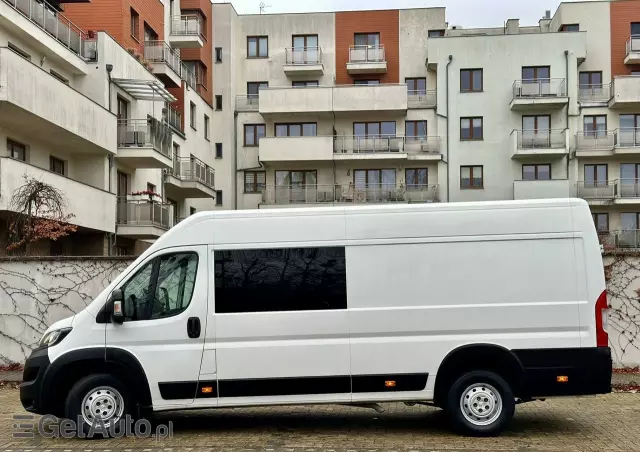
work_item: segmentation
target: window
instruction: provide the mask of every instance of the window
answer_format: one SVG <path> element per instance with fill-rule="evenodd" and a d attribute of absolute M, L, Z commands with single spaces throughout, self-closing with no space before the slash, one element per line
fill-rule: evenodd
<path fill-rule="evenodd" d="M 618 144 L 622 147 L 636 146 L 640 144 L 640 114 L 621 114 L 619 117 Z"/>
<path fill-rule="evenodd" d="M 420 78 L 405 78 L 405 82 L 407 86 L 408 93 L 415 95 L 426 95 L 426 78 L 422 77 Z"/>
<path fill-rule="evenodd" d="M 223 144 L 221 143 L 215 143 L 215 158 L 222 158 L 223 156 Z"/>
<path fill-rule="evenodd" d="M 386 188 L 395 188 L 396 184 L 396 169 L 371 169 L 367 170 L 354 170 L 354 185 L 358 188 L 367 188 L 372 187 L 377 188 L 381 187 Z"/>
<path fill-rule="evenodd" d="M 206 33 L 207 27 L 207 19 L 203 14 L 202 10 L 198 9 L 193 9 L 181 8 L 181 15 L 186 16 L 197 16 L 197 19 L 200 23 L 199 32 L 201 37 L 206 41 L 207 39 Z"/>
<path fill-rule="evenodd" d="M 215 102 L 216 110 L 219 111 L 223 109 L 223 102 L 222 95 L 215 95 Z"/>
<path fill-rule="evenodd" d="M 196 85 L 200 85 L 205 87 L 206 83 L 205 83 L 207 78 L 206 73 L 207 70 L 205 65 L 201 61 L 193 60 L 183 60 L 183 63 L 187 70 L 194 74 L 195 81 Z"/>
<path fill-rule="evenodd" d="M 355 80 L 354 81 L 354 85 L 378 85 L 380 84 L 380 80 L 374 79 L 357 79 Z"/>
<path fill-rule="evenodd" d="M 522 181 L 541 180 L 551 180 L 551 164 L 523 164 L 522 167 Z"/>
<path fill-rule="evenodd" d="M 629 75 L 636 76 L 640 76 L 640 71 L 631 71 L 631 74 Z"/>
<path fill-rule="evenodd" d="M 318 35 L 292 35 L 292 47 L 295 49 L 318 49 Z"/>
<path fill-rule="evenodd" d="M 428 184 L 428 168 L 417 168 L 415 169 L 405 169 L 405 173 L 406 187 L 409 190 L 424 189 Z"/>
<path fill-rule="evenodd" d="M 579 82 L 580 88 L 601 87 L 602 85 L 602 71 L 583 71 L 579 73 Z"/>
<path fill-rule="evenodd" d="M 7 138 L 7 146 L 9 157 L 21 161 L 26 162 L 26 145 L 22 144 Z"/>
<path fill-rule="evenodd" d="M 157 193 L 156 191 L 156 187 L 155 185 L 151 183 L 147 183 L 147 191 L 149 191 L 153 193 Z"/>
<path fill-rule="evenodd" d="M 275 176 L 276 186 L 291 187 L 303 187 L 307 185 L 312 186 L 317 186 L 317 171 L 313 170 L 308 170 L 306 171 L 276 171 Z"/>
<path fill-rule="evenodd" d="M 244 189 L 245 193 L 259 193 L 265 188 L 266 180 L 266 173 L 263 171 L 245 171 L 245 187 Z"/>
<path fill-rule="evenodd" d="M 597 231 L 600 232 L 608 232 L 609 228 L 609 213 L 592 213 L 592 217 Z"/>
<path fill-rule="evenodd" d="M 190 207 L 190 216 L 195 214 L 196 212 L 196 208 L 194 207 Z"/>
<path fill-rule="evenodd" d="M 326 247 L 324 248 L 297 248 L 217 251 L 214 253 L 215 261 L 215 309 L 217 314 L 236 313 L 297 311 L 322 310 L 347 310 L 345 247 Z"/>
<path fill-rule="evenodd" d="M 222 48 L 220 47 L 216 47 L 215 50 L 215 62 L 217 63 L 221 63 L 222 61 Z"/>
<path fill-rule="evenodd" d="M 460 185 L 461 189 L 483 189 L 483 166 L 460 166 Z"/>
<path fill-rule="evenodd" d="M 483 140 L 483 117 L 476 117 L 474 118 L 461 118 L 460 127 L 460 140 Z"/>
<path fill-rule="evenodd" d="M 210 118 L 206 115 L 204 115 L 204 131 L 205 139 L 209 140 L 210 138 Z"/>
<path fill-rule="evenodd" d="M 416 138 L 415 139 L 423 138 L 427 136 L 427 120 L 421 120 L 419 121 L 405 121 L 405 135 L 406 139 Z"/>
<path fill-rule="evenodd" d="M 247 58 L 268 58 L 268 36 L 251 36 L 247 38 Z"/>
<path fill-rule="evenodd" d="M 550 77 L 550 66 L 537 66 L 535 67 L 522 67 L 522 80 L 548 80 Z"/>
<path fill-rule="evenodd" d="M 522 116 L 522 127 L 523 131 L 533 131 L 548 132 L 550 129 L 550 123 L 551 117 L 548 115 L 540 115 L 536 116 Z"/>
<path fill-rule="evenodd" d="M 370 122 L 354 123 L 353 126 L 354 137 L 377 137 L 381 136 L 388 137 L 396 137 L 396 121 L 384 121 L 382 122 Z"/>
<path fill-rule="evenodd" d="M 561 32 L 578 32 L 579 30 L 579 24 L 563 24 L 560 29 Z"/>
<path fill-rule="evenodd" d="M 117 96 L 117 119 L 124 120 L 129 118 L 128 111 L 129 113 L 129 102 L 125 99 L 120 96 Z"/>
<path fill-rule="evenodd" d="M 640 22 L 633 22 L 631 23 L 630 24 L 630 32 L 631 36 L 636 36 L 640 35 Z"/>
<path fill-rule="evenodd" d="M 608 183 L 608 164 L 590 164 L 588 165 L 584 165 L 584 183 L 585 187 L 602 186 L 606 186 Z"/>
<path fill-rule="evenodd" d="M 10 49 L 25 59 L 29 61 L 31 61 L 31 55 L 21 49 L 10 42 L 7 43 L 9 49 Z"/>
<path fill-rule="evenodd" d="M 443 37 L 445 34 L 445 30 L 441 29 L 437 30 L 429 30 L 428 33 L 428 37 L 430 38 L 439 37 Z"/>
<path fill-rule="evenodd" d="M 287 64 L 317 64 L 321 62 L 318 40 L 318 35 L 294 35 L 292 38 L 292 51 L 291 55 L 287 54 Z"/>
<path fill-rule="evenodd" d="M 318 87 L 319 85 L 319 81 L 315 80 L 317 81 L 293 81 L 292 83 L 292 87 Z"/>
<path fill-rule="evenodd" d="M 221 190 L 216 190 L 216 196 L 215 198 L 216 202 L 216 206 L 222 206 L 223 204 L 223 191 Z"/>
<path fill-rule="evenodd" d="M 620 163 L 620 178 L 622 183 L 624 184 L 626 183 L 637 184 L 640 177 L 640 164 L 636 163 Z"/>
<path fill-rule="evenodd" d="M 583 118 L 583 128 L 584 136 L 593 137 L 601 137 L 606 136 L 607 130 L 607 115 L 585 115 Z"/>
<path fill-rule="evenodd" d="M 354 33 L 354 44 L 357 46 L 380 46 L 380 33 Z"/>
<path fill-rule="evenodd" d="M 61 82 L 65 84 L 69 85 L 69 80 L 54 70 L 52 69 L 50 69 L 50 74 L 55 78 Z"/>
<path fill-rule="evenodd" d="M 132 8 L 130 8 L 130 21 L 131 35 L 134 39 L 138 41 L 139 39 L 139 14 Z"/>
<path fill-rule="evenodd" d="M 621 214 L 621 230 L 626 231 L 636 231 L 639 229 L 640 221 L 639 222 L 640 213 L 636 212 L 625 212 Z M 618 246 L 621 247 L 625 245 L 625 241 L 628 248 L 629 242 L 633 243 L 632 247 L 636 247 L 635 243 L 637 240 L 634 232 L 633 237 L 630 241 L 627 234 L 627 240 L 624 240 L 625 234 L 622 234 L 619 239 L 620 244 L 619 242 Z"/>
<path fill-rule="evenodd" d="M 192 102 L 190 102 L 190 125 L 192 129 L 196 130 L 197 121 L 196 110 L 196 105 Z"/>
<path fill-rule="evenodd" d="M 268 88 L 268 82 L 247 82 L 247 99 L 249 103 L 258 101 L 260 89 Z"/>
<path fill-rule="evenodd" d="M 50 156 L 50 171 L 61 175 L 65 175 L 65 162 L 62 160 L 52 156 Z"/>
<path fill-rule="evenodd" d="M 483 91 L 483 69 L 462 69 L 460 72 L 460 92 L 479 92 Z"/>
<path fill-rule="evenodd" d="M 266 135 L 266 126 L 263 124 L 245 124 L 244 127 L 244 146 L 258 146 L 260 138 L 265 137 Z"/>
<path fill-rule="evenodd" d="M 144 38 L 145 42 L 150 42 L 157 41 L 158 39 L 158 35 L 145 21 L 144 23 Z"/>
<path fill-rule="evenodd" d="M 196 253 L 176 253 L 156 257 L 146 264 L 128 281 L 122 287 L 125 303 L 125 321 L 143 321 L 170 317 L 182 313 L 189 305 L 194 291 L 197 273 L 198 257 Z"/>
<path fill-rule="evenodd" d="M 50 243 L 50 255 L 53 256 L 61 256 L 65 254 L 64 251 L 64 244 L 59 240 L 51 240 Z"/>
<path fill-rule="evenodd" d="M 289 137 L 312 136 L 317 136 L 317 123 L 295 123 L 291 124 L 275 124 L 275 137 Z"/>

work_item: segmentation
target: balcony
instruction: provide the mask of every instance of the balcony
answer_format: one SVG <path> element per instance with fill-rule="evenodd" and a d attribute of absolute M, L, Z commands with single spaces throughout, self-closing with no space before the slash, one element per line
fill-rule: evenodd
<path fill-rule="evenodd" d="M 174 51 L 171 47 L 163 41 L 146 41 L 144 47 L 144 59 L 151 63 L 151 72 L 155 75 L 168 87 L 173 88 L 180 87 L 182 79 L 181 77 L 182 63 L 179 54 Z"/>
<path fill-rule="evenodd" d="M 196 198 L 215 198 L 214 174 L 214 170 L 202 161 L 194 157 L 174 157 L 172 167 L 167 173 L 165 179 L 165 192 L 168 197 L 173 199 Z"/>
<path fill-rule="evenodd" d="M 250 95 L 246 96 L 236 96 L 236 103 L 235 110 L 239 112 L 255 112 L 259 111 L 260 105 L 260 100 L 259 95 Z"/>
<path fill-rule="evenodd" d="M 262 192 L 262 207 L 293 207 L 297 206 L 372 203 L 382 203 L 439 202 L 439 196 L 438 185 L 411 185 L 377 184 L 356 187 L 352 184 L 344 185 L 304 185 L 266 186 Z"/>
<path fill-rule="evenodd" d="M 116 205 L 116 235 L 142 240 L 149 239 L 157 239 L 169 229 L 173 226 L 174 220 L 173 219 L 174 215 L 172 205 L 146 200 L 129 200 L 125 198 L 118 198 Z"/>
<path fill-rule="evenodd" d="M 413 160 L 425 160 L 438 161 L 442 159 L 439 137 L 414 137 L 392 136 L 339 136 L 334 138 L 334 160 Z"/>
<path fill-rule="evenodd" d="M 623 108 L 640 108 L 640 76 L 616 76 L 611 84 L 611 98 L 608 105 L 610 109 Z"/>
<path fill-rule="evenodd" d="M 598 231 L 599 240 L 605 251 L 623 251 L 627 250 L 632 251 L 637 251 L 640 247 L 640 230 L 634 229 L 632 230 L 600 231 Z"/>
<path fill-rule="evenodd" d="M 566 198 L 570 197 L 570 187 L 569 180 L 565 179 L 557 179 L 555 180 L 524 180 L 514 181 L 514 200 L 542 199 L 557 198 Z"/>
<path fill-rule="evenodd" d="M 8 130 L 27 135 L 35 135 L 46 138 L 52 149 L 58 148 L 77 153 L 114 153 L 116 148 L 116 117 L 108 110 L 54 77 L 46 71 L 7 48 L 0 48 L 0 126 Z"/>
<path fill-rule="evenodd" d="M 617 131 L 585 131 L 575 134 L 576 155 L 582 157 L 610 156 L 616 145 L 617 135 Z"/>
<path fill-rule="evenodd" d="M 551 78 L 553 79 L 516 80 L 513 85 L 513 98 L 510 106 L 512 110 L 519 111 L 525 111 L 559 109 L 568 104 L 568 97 L 566 87 L 566 83 L 564 78 Z"/>
<path fill-rule="evenodd" d="M 176 131 L 182 133 L 184 132 L 182 122 L 182 113 L 176 109 L 172 106 L 169 106 L 167 113 L 167 120 L 170 126 Z"/>
<path fill-rule="evenodd" d="M 202 18 L 198 15 L 183 15 L 171 17 L 170 22 L 169 44 L 173 47 L 180 48 L 202 48 L 204 45 L 202 34 L 204 30 L 203 29 Z"/>
<path fill-rule="evenodd" d="M 436 90 L 429 90 L 425 91 L 407 91 L 408 101 L 408 109 L 420 109 L 435 108 L 437 104 L 436 94 Z"/>
<path fill-rule="evenodd" d="M 327 115 L 331 113 L 333 109 L 333 105 L 334 87 L 280 87 L 261 89 L 259 99 L 255 98 L 245 99 L 245 96 L 241 96 L 237 99 L 236 106 L 239 111 L 254 111 L 247 108 L 254 107 L 256 111 L 259 107 L 260 114 L 323 114 Z M 247 105 L 247 100 L 251 101 L 250 105 Z"/>
<path fill-rule="evenodd" d="M 309 136 L 307 137 L 269 137 L 261 138 L 259 142 L 259 160 L 262 162 L 284 162 L 307 161 L 333 161 L 333 136 Z"/>
<path fill-rule="evenodd" d="M 171 129 L 153 117 L 146 119 L 130 119 L 118 120 L 118 149 L 116 158 L 128 166 L 135 169 L 150 168 L 159 168 L 168 169 L 172 168 L 171 150 L 172 142 Z"/>
<path fill-rule="evenodd" d="M 578 85 L 578 102 L 583 106 L 607 106 L 608 103 L 611 97 L 610 84 L 599 84 L 595 85 Z"/>
<path fill-rule="evenodd" d="M 615 181 L 615 197 L 614 202 L 615 204 L 630 205 L 635 205 L 640 204 L 640 179 L 619 179 Z"/>
<path fill-rule="evenodd" d="M 626 54 L 624 62 L 627 65 L 635 65 L 640 64 L 640 36 L 636 35 L 631 35 L 626 43 Z"/>
<path fill-rule="evenodd" d="M 322 49 L 319 47 L 297 47 L 293 48 L 285 48 L 286 58 L 283 69 L 286 74 L 290 76 L 303 75 L 324 75 L 324 67 L 322 59 Z"/>
<path fill-rule="evenodd" d="M 106 191 L 69 178 L 11 158 L 0 157 L 0 168 L 0 210 L 8 210 L 8 203 L 13 192 L 24 184 L 24 174 L 39 181 L 49 184 L 64 194 L 67 200 L 68 205 L 65 211 L 74 216 L 69 219 L 69 223 L 85 228 L 113 233 L 115 229 L 115 211 L 112 206 L 115 201 L 115 195 Z"/>
<path fill-rule="evenodd" d="M 350 74 L 379 74 L 387 72 L 387 64 L 385 52 L 385 47 L 382 45 L 363 45 L 355 46 L 349 46 L 349 60 L 347 63 L 347 72 Z"/>
<path fill-rule="evenodd" d="M 550 130 L 515 130 L 511 133 L 513 141 L 513 153 L 512 158 L 515 159 L 535 157 L 558 158 L 562 157 L 568 154 L 569 147 L 567 129 L 552 129 Z"/>
<path fill-rule="evenodd" d="M 586 200 L 589 204 L 594 205 L 611 204 L 616 195 L 616 186 L 615 182 L 589 182 L 579 181 L 577 184 L 577 195 L 578 197 Z"/>
<path fill-rule="evenodd" d="M 640 152 L 640 128 L 622 128 L 615 131 L 616 137 L 616 144 L 615 153 L 622 155 L 638 155 Z"/>
<path fill-rule="evenodd" d="M 349 114 L 355 112 L 374 112 L 378 115 L 386 114 L 390 113 L 395 114 L 406 114 L 408 106 L 408 94 L 406 85 L 382 84 L 384 85 L 345 85 L 333 87 L 333 109 L 336 114 L 345 113 Z"/>

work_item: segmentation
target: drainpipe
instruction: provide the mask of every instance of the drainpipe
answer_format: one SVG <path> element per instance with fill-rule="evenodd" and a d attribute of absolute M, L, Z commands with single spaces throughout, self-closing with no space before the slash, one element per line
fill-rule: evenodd
<path fill-rule="evenodd" d="M 447 138 L 446 149 L 447 179 L 447 202 L 450 202 L 451 176 L 450 166 L 449 162 L 450 144 L 450 131 L 449 110 L 450 106 L 449 101 L 449 67 L 453 59 L 453 55 L 448 55 L 448 61 L 446 65 L 446 77 L 445 81 L 446 99 L 446 109 L 447 113 L 446 118 L 446 134 Z"/>
<path fill-rule="evenodd" d="M 569 51 L 565 49 L 564 53 L 565 57 L 565 73 L 566 75 L 565 80 L 566 88 L 567 92 L 568 102 L 566 110 L 566 128 L 568 134 L 570 129 L 569 124 L 569 111 L 571 103 L 571 99 L 569 93 L 569 63 L 568 59 L 569 55 Z M 569 180 L 570 150 L 567 152 L 566 163 L 566 179 Z"/>

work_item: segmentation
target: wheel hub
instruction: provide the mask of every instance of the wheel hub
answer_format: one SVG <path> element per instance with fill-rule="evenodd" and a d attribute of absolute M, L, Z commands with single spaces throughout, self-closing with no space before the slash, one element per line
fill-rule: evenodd
<path fill-rule="evenodd" d="M 496 421 L 502 412 L 502 401 L 500 395 L 496 389 L 490 385 L 482 383 L 477 383 L 470 386 L 463 391 L 460 401 L 460 408 L 465 418 L 474 425 L 488 425 Z"/>
<path fill-rule="evenodd" d="M 82 405 L 82 413 L 83 419 L 87 424 L 91 425 L 99 419 L 108 427 L 118 422 L 122 416 L 124 409 L 124 402 L 122 396 L 118 391 L 111 387 L 100 387 L 92 390 L 84 397 Z"/>

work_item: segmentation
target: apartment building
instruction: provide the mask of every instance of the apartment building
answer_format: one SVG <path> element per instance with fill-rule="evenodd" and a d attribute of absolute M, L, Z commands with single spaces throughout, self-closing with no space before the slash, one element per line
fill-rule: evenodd
<path fill-rule="evenodd" d="M 61 191 L 68 202 L 67 213 L 72 215 L 70 222 L 78 227 L 77 232 L 62 240 L 38 243 L 20 251 L 32 254 L 106 255 L 139 253 L 180 219 L 196 211 L 214 208 L 215 193 L 213 162 L 215 158 L 211 122 L 213 115 L 211 88 L 206 74 L 210 67 L 211 33 L 205 23 L 211 10 L 198 2 L 174 1 L 164 4 L 157 0 L 134 2 L 48 3 L 43 0 L 1 0 L 0 5 L 0 181 L 0 255 L 5 254 L 11 210 L 11 197 L 27 176 L 46 182 Z"/>

